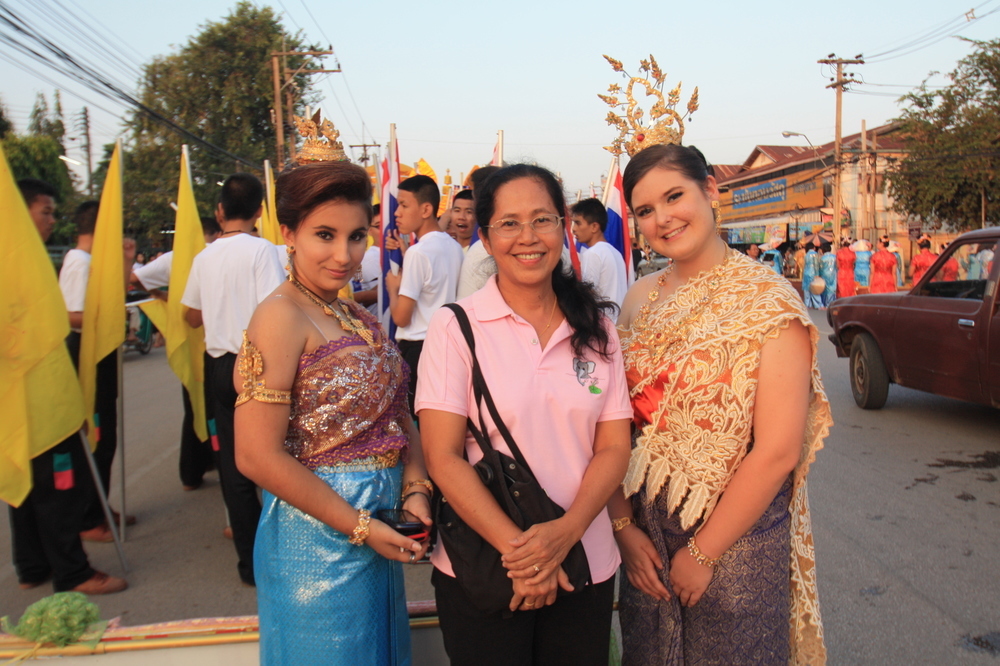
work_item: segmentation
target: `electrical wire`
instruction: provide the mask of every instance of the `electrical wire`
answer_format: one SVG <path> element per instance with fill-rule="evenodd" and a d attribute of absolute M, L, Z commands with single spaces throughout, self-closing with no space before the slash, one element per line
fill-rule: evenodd
<path fill-rule="evenodd" d="M 37 45 L 54 56 L 56 60 L 7 34 L 0 33 L 0 41 L 8 44 L 28 56 L 64 75 L 72 77 L 95 92 L 139 111 L 154 121 L 195 143 L 217 154 L 260 171 L 261 166 L 204 139 L 148 106 L 93 68 L 76 58 L 30 27 L 17 12 L 13 11 L 7 4 L 0 2 L 0 26 L 5 26 L 20 38 Z"/>
<path fill-rule="evenodd" d="M 949 20 L 939 26 L 919 35 L 911 40 L 893 48 L 870 55 L 865 58 L 866 63 L 873 63 L 884 62 L 908 55 L 928 47 L 950 37 L 956 36 L 964 29 L 1000 11 L 1000 6 L 980 15 L 976 15 L 970 19 L 966 13 Z M 983 8 L 996 0 L 988 0 L 969 11 L 974 12 Z"/>

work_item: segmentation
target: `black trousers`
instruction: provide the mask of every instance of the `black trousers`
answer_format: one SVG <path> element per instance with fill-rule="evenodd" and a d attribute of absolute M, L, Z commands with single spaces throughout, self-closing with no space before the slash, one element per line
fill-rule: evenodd
<path fill-rule="evenodd" d="M 409 367 L 410 371 L 410 377 L 408 391 L 408 399 L 411 416 L 416 420 L 416 415 L 414 410 L 415 392 L 417 381 L 417 374 L 418 364 L 424 343 L 423 341 L 398 340 L 397 344 L 400 350 L 402 357 Z"/>
<path fill-rule="evenodd" d="M 30 493 L 19 508 L 9 507 L 14 566 L 20 583 L 40 583 L 52 576 L 54 592 L 67 591 L 91 578 L 95 572 L 90 566 L 79 536 L 83 514 L 85 493 L 93 486 L 85 483 L 90 474 L 79 435 L 74 435 L 31 460 L 33 483 Z M 55 487 L 55 460 L 63 462 L 68 458 L 71 462 L 73 481 L 72 487 L 62 490 Z"/>
<path fill-rule="evenodd" d="M 110 495 L 110 488 L 112 467 L 117 447 L 117 434 L 118 416 L 117 412 L 118 384 L 117 350 L 103 358 L 97 365 L 95 407 L 100 429 L 100 437 L 94 450 L 93 455 L 105 493 Z M 85 492 L 81 530 L 87 530 L 99 526 L 106 521 L 98 494 L 89 471 L 79 481 Z M 67 345 L 74 364 L 78 370 L 80 343 L 80 333 L 71 332 L 67 339 Z M 92 446 L 94 433 L 91 433 Z"/>
<path fill-rule="evenodd" d="M 453 666 L 522 666 L 529 665 L 606 666 L 608 662 L 614 591 L 614 577 L 571 595 L 559 597 L 555 604 L 531 611 L 516 611 L 512 617 L 504 617 L 502 612 L 484 613 L 473 605 L 458 581 L 435 568 L 432 575 L 438 613 L 446 651 Z"/>
<path fill-rule="evenodd" d="M 182 385 L 182 396 L 184 411 L 181 434 L 179 468 L 179 474 L 183 485 L 196 488 L 202 484 L 203 477 L 212 460 L 212 453 L 210 442 L 200 440 L 194 428 L 194 417 L 189 391 Z"/>
<path fill-rule="evenodd" d="M 234 414 L 237 395 L 233 382 L 233 373 L 237 356 L 231 353 L 227 353 L 217 359 L 205 354 L 205 372 L 208 395 L 211 399 L 219 446 L 217 465 L 224 499 L 228 512 L 238 559 L 238 572 L 242 581 L 251 585 L 255 584 L 253 570 L 253 549 L 257 526 L 262 510 L 255 483 L 239 472 L 235 460 L 234 429 Z"/>

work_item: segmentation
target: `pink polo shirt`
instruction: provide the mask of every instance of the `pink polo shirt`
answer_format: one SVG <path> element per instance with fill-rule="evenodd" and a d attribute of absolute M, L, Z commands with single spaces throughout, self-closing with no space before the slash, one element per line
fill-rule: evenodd
<path fill-rule="evenodd" d="M 475 335 L 477 356 L 485 378 L 498 409 L 537 479 L 552 499 L 566 509 L 572 505 L 592 456 L 594 435 L 597 422 L 632 418 L 618 335 L 608 319 L 613 356 L 609 362 L 592 353 L 585 359 L 575 359 L 570 339 L 572 330 L 564 320 L 555 330 L 545 349 L 540 348 L 534 328 L 510 309 L 499 292 L 494 275 L 481 290 L 458 302 L 467 312 Z M 433 315 L 420 359 L 415 410 L 432 409 L 468 416 L 477 424 L 479 415 L 471 384 L 471 354 L 452 311 L 443 307 Z M 597 516 L 582 538 L 594 583 L 604 582 L 613 576 L 621 562 L 606 509 Z M 433 564 L 445 574 L 454 575 L 443 545 L 439 543 L 430 557 Z M 492 445 L 501 452 L 511 453 L 486 412 L 485 419 Z M 470 433 L 465 448 L 472 465 L 483 456 Z"/>

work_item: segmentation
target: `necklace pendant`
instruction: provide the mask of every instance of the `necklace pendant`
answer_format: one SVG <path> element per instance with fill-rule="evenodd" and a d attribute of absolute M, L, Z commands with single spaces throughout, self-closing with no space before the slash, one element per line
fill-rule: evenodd
<path fill-rule="evenodd" d="M 325 315 L 330 316 L 334 316 L 335 314 L 334 312 L 329 305 L 324 305 L 323 307 L 323 311 Z"/>

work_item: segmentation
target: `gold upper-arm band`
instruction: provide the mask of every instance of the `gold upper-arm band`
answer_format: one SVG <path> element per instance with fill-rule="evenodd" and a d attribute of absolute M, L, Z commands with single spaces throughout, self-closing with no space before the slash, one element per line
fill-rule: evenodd
<path fill-rule="evenodd" d="M 239 406 L 252 399 L 260 402 L 276 404 L 291 404 L 291 390 L 285 390 L 267 389 L 265 380 L 260 377 L 263 373 L 263 362 L 261 353 L 249 340 L 246 332 L 244 329 L 242 346 L 239 357 L 238 370 L 240 375 L 243 379 L 243 389 L 237 398 L 235 406 Z"/>

